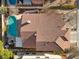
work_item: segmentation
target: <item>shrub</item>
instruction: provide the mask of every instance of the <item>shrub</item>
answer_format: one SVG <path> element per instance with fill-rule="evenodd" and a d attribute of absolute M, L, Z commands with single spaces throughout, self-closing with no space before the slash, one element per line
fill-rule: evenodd
<path fill-rule="evenodd" d="M 72 9 L 76 8 L 76 5 L 65 5 L 61 6 L 61 9 Z"/>
<path fill-rule="evenodd" d="M 3 59 L 9 59 L 9 58 L 14 56 L 12 55 L 14 55 L 12 51 L 8 49 L 4 49 L 3 44 L 2 40 L 1 42 L 0 40 L 0 57 Z"/>
<path fill-rule="evenodd" d="M 5 7 L 0 7 L 0 13 L 2 14 L 6 14 L 7 12 L 7 8 Z"/>
<path fill-rule="evenodd" d="M 54 53 L 52 54 L 61 55 L 63 51 L 56 50 L 52 52 Z"/>
<path fill-rule="evenodd" d="M 73 9 L 77 7 L 76 5 L 60 5 L 62 6 L 58 6 L 50 7 L 50 9 L 61 9 L 65 10 L 69 9 Z"/>

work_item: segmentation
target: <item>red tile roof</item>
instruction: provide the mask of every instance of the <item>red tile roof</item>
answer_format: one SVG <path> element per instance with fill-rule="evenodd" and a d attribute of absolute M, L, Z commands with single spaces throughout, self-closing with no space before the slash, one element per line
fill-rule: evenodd
<path fill-rule="evenodd" d="M 32 23 L 27 24 L 22 27 L 21 28 L 21 36 L 23 39 L 24 43 L 24 47 L 27 48 L 35 48 L 35 46 L 37 50 L 42 51 L 40 50 L 45 51 L 47 50 L 48 51 L 54 50 L 53 49 L 57 46 L 51 42 L 55 42 L 56 39 L 61 36 L 65 36 L 63 35 L 67 32 L 60 29 L 65 25 L 65 23 L 62 19 L 62 16 L 60 14 L 54 13 L 48 13 L 50 14 L 46 13 L 41 13 L 43 14 L 24 14 L 22 18 L 22 23 L 28 22 L 26 21 L 28 20 Z M 31 34 L 34 34 L 29 32 L 36 32 L 36 37 L 35 37 Z M 45 45 L 47 46 L 43 46 L 44 42 L 48 42 L 50 43 Z"/>
<path fill-rule="evenodd" d="M 32 3 L 36 5 L 43 5 L 44 1 L 45 0 L 32 0 Z"/>

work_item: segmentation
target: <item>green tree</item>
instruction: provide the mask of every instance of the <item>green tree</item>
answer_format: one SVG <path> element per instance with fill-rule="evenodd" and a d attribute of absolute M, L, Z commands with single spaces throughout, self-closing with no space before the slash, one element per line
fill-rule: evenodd
<path fill-rule="evenodd" d="M 12 55 L 14 55 L 12 51 L 8 49 L 4 49 L 3 44 L 2 40 L 1 42 L 0 40 L 0 59 L 1 59 L 2 56 L 2 59 L 9 59 L 9 58 L 14 56 Z"/>
<path fill-rule="evenodd" d="M 0 41 L 0 42 L 0 55 L 1 57 L 4 53 L 3 54 L 4 50 L 2 41 Z"/>
<path fill-rule="evenodd" d="M 0 7 L 0 13 L 2 14 L 6 14 L 7 12 L 7 8 L 5 7 Z"/>
<path fill-rule="evenodd" d="M 13 57 L 13 54 L 11 50 L 6 49 L 4 50 L 3 59 L 10 59 L 8 58 Z"/>

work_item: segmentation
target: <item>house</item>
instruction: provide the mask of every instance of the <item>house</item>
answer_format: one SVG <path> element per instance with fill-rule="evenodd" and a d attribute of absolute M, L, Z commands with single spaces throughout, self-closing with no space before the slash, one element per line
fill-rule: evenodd
<path fill-rule="evenodd" d="M 66 38 L 65 35 L 68 30 L 68 29 L 61 30 L 63 29 L 61 28 L 63 28 L 65 24 L 64 20 L 62 20 L 62 15 L 54 12 L 52 13 L 46 13 L 34 14 L 30 14 L 26 13 L 28 14 L 23 14 L 22 19 L 22 24 L 25 24 L 23 25 L 22 25 L 20 33 L 21 33 L 21 36 L 23 44 L 23 48 L 35 48 L 36 51 L 49 51 L 60 50 L 64 50 L 70 48 L 70 44 L 69 39 Z"/>

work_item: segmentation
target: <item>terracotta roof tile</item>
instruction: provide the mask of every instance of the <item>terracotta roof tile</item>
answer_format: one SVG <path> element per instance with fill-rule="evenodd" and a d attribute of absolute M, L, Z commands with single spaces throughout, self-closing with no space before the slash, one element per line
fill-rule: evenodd
<path fill-rule="evenodd" d="M 27 24 L 22 27 L 21 28 L 21 36 L 24 42 L 24 47 L 27 48 L 35 48 L 35 46 L 37 50 L 47 51 L 46 50 L 48 51 L 54 49 L 53 45 L 54 46 L 56 47 L 56 45 L 52 43 L 51 42 L 55 42 L 56 39 L 61 36 L 65 36 L 64 35 L 66 31 L 61 30 L 61 29 L 64 25 L 65 24 L 63 20 L 62 19 L 61 15 L 53 13 L 51 14 L 42 13 L 44 14 L 24 14 L 22 18 L 22 23 L 28 22 L 26 21 L 28 20 L 32 23 Z M 46 46 L 43 46 L 44 42 L 50 42 L 49 44 L 46 44 Z M 35 31 L 36 33 L 36 37 L 32 34 L 34 34 Z"/>

